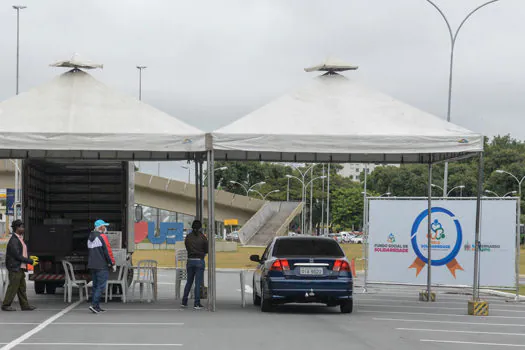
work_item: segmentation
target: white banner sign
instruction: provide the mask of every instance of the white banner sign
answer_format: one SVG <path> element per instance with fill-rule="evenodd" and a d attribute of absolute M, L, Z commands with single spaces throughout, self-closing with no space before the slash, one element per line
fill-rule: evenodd
<path fill-rule="evenodd" d="M 428 204 L 426 200 L 371 200 L 369 215 L 369 247 L 368 282 L 426 284 L 427 278 L 428 248 L 427 240 Z M 473 286 L 474 267 L 474 252 L 476 213 L 476 200 L 432 200 L 431 248 L 432 284 Z M 515 285 L 516 210 L 517 200 L 482 200 L 482 209 L 480 276 L 480 286 L 503 286 L 510 287 Z"/>

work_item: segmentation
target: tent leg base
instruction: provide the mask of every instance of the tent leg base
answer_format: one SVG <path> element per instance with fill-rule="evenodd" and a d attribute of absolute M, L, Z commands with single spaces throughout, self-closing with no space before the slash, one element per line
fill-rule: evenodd
<path fill-rule="evenodd" d="M 468 301 L 468 314 L 474 316 L 489 316 L 489 305 L 487 301 L 477 301 L 472 300 Z"/>
<path fill-rule="evenodd" d="M 429 302 L 427 301 L 434 302 L 436 301 L 436 294 L 433 292 L 430 293 L 430 300 L 429 297 L 428 291 L 424 290 L 419 292 L 419 301 L 422 301 Z"/>

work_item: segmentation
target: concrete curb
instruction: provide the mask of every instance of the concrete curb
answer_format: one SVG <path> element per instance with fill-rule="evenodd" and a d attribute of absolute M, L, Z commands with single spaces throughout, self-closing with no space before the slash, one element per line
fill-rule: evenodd
<path fill-rule="evenodd" d="M 510 298 L 514 299 L 516 295 L 513 293 L 504 292 L 490 289 L 483 289 L 482 291 L 490 295 L 498 296 L 503 297 Z M 525 301 L 525 296 L 521 295 L 520 294 L 519 301 Z"/>

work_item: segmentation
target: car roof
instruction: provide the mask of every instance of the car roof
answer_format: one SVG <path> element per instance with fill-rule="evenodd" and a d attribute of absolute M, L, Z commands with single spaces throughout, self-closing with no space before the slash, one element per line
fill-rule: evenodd
<path fill-rule="evenodd" d="M 279 236 L 274 239 L 274 241 L 285 240 L 307 240 L 305 239 L 313 240 L 311 239 L 318 240 L 324 240 L 333 242 L 333 239 L 327 237 L 317 236 Z"/>

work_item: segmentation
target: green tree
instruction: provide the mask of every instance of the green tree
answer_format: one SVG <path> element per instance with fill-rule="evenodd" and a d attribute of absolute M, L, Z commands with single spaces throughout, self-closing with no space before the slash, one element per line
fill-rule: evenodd
<path fill-rule="evenodd" d="M 362 228 L 363 222 L 363 214 L 364 200 L 362 191 L 363 191 L 359 184 L 354 184 L 350 187 L 340 187 L 333 191 L 331 201 L 332 221 L 332 225 L 340 227 L 344 229 L 358 228 Z M 375 196 L 378 194 L 371 192 L 367 194 L 371 196 Z"/>

